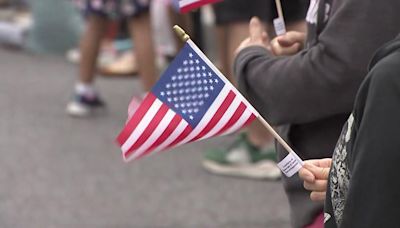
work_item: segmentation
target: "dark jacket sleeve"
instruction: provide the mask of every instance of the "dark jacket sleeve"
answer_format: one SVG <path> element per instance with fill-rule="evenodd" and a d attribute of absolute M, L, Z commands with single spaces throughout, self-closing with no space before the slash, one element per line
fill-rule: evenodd
<path fill-rule="evenodd" d="M 348 0 L 343 2 L 329 20 L 325 28 L 318 38 L 318 44 L 293 56 L 287 57 L 273 57 L 271 53 L 261 47 L 250 47 L 243 50 L 239 53 L 235 61 L 235 75 L 239 77 L 239 87 L 242 92 L 262 115 L 275 125 L 286 124 L 298 124 L 310 122 L 340 113 L 346 113 L 351 111 L 356 92 L 367 71 L 368 62 L 375 50 L 384 43 L 394 38 L 398 31 L 400 1 L 393 1 L 383 4 L 375 0 Z"/>
<path fill-rule="evenodd" d="M 354 142 L 350 159 L 350 181 L 348 193 L 343 213 L 343 219 L 340 228 L 351 228 L 360 227 L 365 228 L 388 227 L 399 227 L 400 201 L 399 165 L 400 161 L 400 142 L 399 138 L 400 122 L 400 71 L 399 64 L 400 55 L 398 52 L 394 59 L 384 59 L 381 65 L 372 71 L 372 77 L 366 98 L 365 107 L 360 111 L 356 106 L 355 119 L 360 119 L 357 131 L 357 135 Z"/>

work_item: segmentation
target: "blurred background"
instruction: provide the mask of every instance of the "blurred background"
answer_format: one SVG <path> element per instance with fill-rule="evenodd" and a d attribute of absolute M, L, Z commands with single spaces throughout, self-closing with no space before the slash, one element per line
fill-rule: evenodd
<path fill-rule="evenodd" d="M 74 95 L 72 91 L 76 83 L 81 57 L 79 42 L 84 31 L 85 15 L 72 0 L 0 0 L 0 208 L 0 228 L 50 227 L 97 227 L 172 228 L 183 227 L 234 228 L 289 227 L 289 209 L 282 185 L 279 181 L 258 181 L 241 178 L 230 178 L 211 175 L 201 167 L 202 153 L 206 150 L 228 144 L 233 136 L 221 137 L 187 145 L 127 164 L 122 161 L 120 148 L 113 142 L 127 119 L 127 110 L 132 98 L 142 96 L 145 90 L 138 71 L 136 47 L 143 43 L 131 42 L 125 20 L 110 20 L 101 39 L 95 72 L 97 76 L 96 87 L 107 105 L 105 113 L 87 118 L 72 118 L 66 114 L 66 105 Z M 188 30 L 194 40 L 219 67 L 219 62 L 216 43 L 215 14 L 210 6 L 184 16 L 171 12 L 170 7 L 163 1 L 152 1 L 151 11 L 153 35 L 147 39 L 154 41 L 155 63 L 158 72 L 162 72 L 182 45 L 172 32 L 171 25 L 176 21 Z"/>

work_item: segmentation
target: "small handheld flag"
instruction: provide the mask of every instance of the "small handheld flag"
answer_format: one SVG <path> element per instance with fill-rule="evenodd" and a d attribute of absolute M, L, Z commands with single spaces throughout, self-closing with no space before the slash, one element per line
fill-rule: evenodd
<path fill-rule="evenodd" d="M 290 158 L 280 164 L 286 171 L 285 174 L 293 175 L 302 166 L 303 162 L 284 140 L 274 130 L 239 92 L 222 74 L 190 39 L 190 37 L 178 26 L 174 26 L 175 30 L 182 39 L 186 41 L 185 45 L 152 89 L 147 95 L 134 114 L 130 118 L 116 140 L 120 146 L 124 160 L 129 161 L 153 154 L 180 145 L 213 137 L 232 133 L 246 126 L 258 117 L 261 122 L 283 146 L 289 153 Z"/>
<path fill-rule="evenodd" d="M 198 8 L 204 5 L 218 2 L 223 0 L 179 0 L 179 4 L 180 12 L 185 13 Z"/>
<path fill-rule="evenodd" d="M 236 89 L 216 68 L 196 46 L 192 41 L 188 40 L 183 48 L 143 101 L 135 113 L 130 119 L 116 140 L 121 147 L 124 160 L 129 161 L 163 150 L 187 143 L 234 132 L 249 124 L 258 114 Z"/>

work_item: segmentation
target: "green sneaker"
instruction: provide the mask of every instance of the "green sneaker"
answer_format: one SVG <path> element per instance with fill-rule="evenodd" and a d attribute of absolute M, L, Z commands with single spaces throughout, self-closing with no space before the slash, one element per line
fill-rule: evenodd
<path fill-rule="evenodd" d="M 261 179 L 276 180 L 281 177 L 281 173 L 276 164 L 276 151 L 272 148 L 265 151 L 251 144 L 248 140 L 246 134 L 242 133 L 232 144 L 225 149 L 214 149 L 206 152 L 203 161 L 203 167 L 208 171 L 215 174 L 240 177 L 244 177 L 254 179 Z"/>

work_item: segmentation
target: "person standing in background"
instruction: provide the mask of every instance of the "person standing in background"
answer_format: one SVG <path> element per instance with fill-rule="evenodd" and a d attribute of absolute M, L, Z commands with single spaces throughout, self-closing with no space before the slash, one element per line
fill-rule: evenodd
<path fill-rule="evenodd" d="M 206 151 L 203 162 L 203 167 L 212 173 L 223 175 L 243 177 L 254 179 L 260 179 L 275 180 L 280 178 L 281 173 L 276 164 L 276 154 L 272 137 L 266 129 L 257 120 L 245 131 L 240 133 L 232 143 L 225 148 L 221 147 Z M 233 84 L 235 79 L 233 71 L 234 51 L 243 39 L 247 37 L 248 33 L 248 22 L 252 16 L 258 16 L 263 23 L 263 27 L 268 28 L 269 34 L 274 35 L 272 20 L 278 17 L 277 8 L 274 0 L 255 0 L 250 2 L 241 0 L 227 0 L 213 5 L 216 18 L 217 43 L 220 69 Z M 282 5 L 287 26 L 287 31 L 296 31 L 302 34 L 306 32 L 305 16 L 309 4 L 309 0 L 283 0 Z"/>
<path fill-rule="evenodd" d="M 68 105 L 66 110 L 69 115 L 79 117 L 89 116 L 99 109 L 104 108 L 104 102 L 100 97 L 94 86 L 95 76 L 96 62 L 102 37 L 103 37 L 108 20 L 117 20 L 123 18 L 128 18 L 128 25 L 132 40 L 136 43 L 135 48 L 135 52 L 137 56 L 138 73 L 145 91 L 149 91 L 157 79 L 157 70 L 155 64 L 155 58 L 149 12 L 149 8 L 150 0 L 123 0 L 119 1 L 109 0 L 76 0 L 76 3 L 83 12 L 86 18 L 86 26 L 80 42 L 80 46 L 81 60 L 79 66 L 79 75 L 78 80 L 75 86 L 74 97 Z"/>

